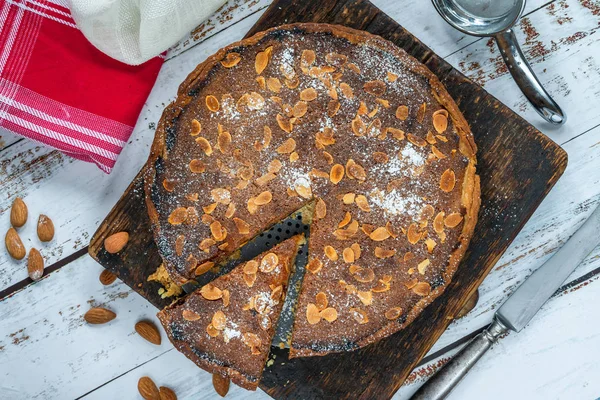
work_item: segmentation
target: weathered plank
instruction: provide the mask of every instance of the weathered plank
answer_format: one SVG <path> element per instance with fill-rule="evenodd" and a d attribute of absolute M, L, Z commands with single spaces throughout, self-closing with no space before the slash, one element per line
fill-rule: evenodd
<path fill-rule="evenodd" d="M 561 128 L 551 126 L 540 118 L 513 81 L 493 40 L 481 40 L 447 58 L 449 62 L 475 81 L 558 143 L 563 143 L 599 124 L 600 94 L 600 35 L 597 34 L 600 29 L 600 16 L 597 3 L 584 0 L 563 0 L 553 2 L 520 21 L 515 32 L 524 51 L 539 79 L 567 114 L 568 122 Z"/>

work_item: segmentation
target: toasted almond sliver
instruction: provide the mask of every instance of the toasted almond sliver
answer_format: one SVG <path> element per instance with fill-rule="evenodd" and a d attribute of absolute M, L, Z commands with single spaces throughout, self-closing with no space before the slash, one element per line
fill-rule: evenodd
<path fill-rule="evenodd" d="M 330 181 L 334 184 L 338 184 L 342 179 L 344 175 L 344 166 L 340 164 L 336 164 L 332 166 L 330 173 Z"/>
<path fill-rule="evenodd" d="M 343 196 L 342 200 L 344 204 L 348 205 L 354 203 L 356 197 L 355 193 L 347 193 Z"/>
<path fill-rule="evenodd" d="M 357 243 L 353 243 L 350 247 L 353 251 L 355 260 L 357 260 L 360 258 L 361 254 L 361 248 L 359 244 Z"/>
<path fill-rule="evenodd" d="M 312 273 L 314 274 L 318 273 L 321 269 L 323 265 L 321 261 L 315 257 L 308 262 L 306 269 Z"/>
<path fill-rule="evenodd" d="M 366 173 L 363 167 L 358 164 L 354 163 L 347 167 L 347 175 L 352 178 L 354 178 L 361 181 L 365 181 L 366 179 Z"/>
<path fill-rule="evenodd" d="M 203 137 L 199 137 L 195 139 L 195 142 L 199 144 L 201 149 L 204 151 L 206 155 L 211 155 L 213 152 L 212 147 L 206 138 Z"/>
<path fill-rule="evenodd" d="M 289 138 L 281 144 L 277 149 L 276 151 L 281 154 L 286 154 L 290 153 L 294 151 L 296 147 L 296 142 L 293 138 Z"/>
<path fill-rule="evenodd" d="M 272 198 L 272 195 L 270 191 L 264 191 L 254 198 L 254 204 L 258 206 L 265 205 L 271 202 Z"/>
<path fill-rule="evenodd" d="M 293 89 L 297 88 L 300 82 L 299 78 L 296 75 L 295 77 L 289 78 L 285 78 L 284 82 L 286 86 L 290 89 Z"/>
<path fill-rule="evenodd" d="M 448 120 L 446 116 L 440 113 L 433 116 L 433 125 L 436 131 L 441 134 L 442 133 L 447 129 L 448 125 Z"/>
<path fill-rule="evenodd" d="M 357 195 L 355 200 L 356 204 L 362 211 L 366 212 L 370 212 L 371 210 L 370 206 L 366 197 L 367 196 L 361 195 Z"/>
<path fill-rule="evenodd" d="M 187 310 L 183 310 L 182 315 L 183 318 L 188 321 L 196 321 L 200 319 L 202 317 L 195 312 L 190 310 L 185 309 Z"/>
<path fill-rule="evenodd" d="M 338 228 L 342 228 L 350 223 L 352 219 L 350 212 L 346 212 L 344 217 L 340 222 L 339 221 Z"/>
<path fill-rule="evenodd" d="M 446 227 L 450 228 L 454 228 L 455 227 L 463 220 L 463 216 L 459 213 L 451 213 L 453 214 L 449 214 L 444 220 L 444 223 Z"/>
<path fill-rule="evenodd" d="M 354 97 L 353 91 L 351 87 L 346 83 L 342 82 L 339 86 L 342 92 L 343 96 L 347 98 L 348 99 L 353 99 Z"/>
<path fill-rule="evenodd" d="M 391 257 L 395 255 L 397 250 L 393 249 L 384 249 L 378 246 L 376 246 L 374 253 L 377 258 L 383 259 Z"/>
<path fill-rule="evenodd" d="M 191 129 L 192 127 L 190 134 L 192 136 L 196 136 L 201 133 L 202 128 L 201 123 L 195 119 L 193 119 L 191 123 Z"/>
<path fill-rule="evenodd" d="M 445 192 L 450 192 L 454 189 L 456 181 L 455 174 L 453 170 L 452 169 L 448 169 L 446 170 L 445 170 L 440 179 L 440 188 Z"/>
<path fill-rule="evenodd" d="M 268 48 L 263 51 L 257 53 L 255 60 L 255 69 L 257 74 L 261 74 L 267 66 L 269 62 L 271 55 L 272 50 L 272 46 L 269 46 Z"/>
<path fill-rule="evenodd" d="M 215 220 L 210 225 L 211 234 L 213 235 L 214 239 L 218 242 L 224 240 L 224 229 L 219 221 Z"/>
<path fill-rule="evenodd" d="M 392 134 L 393 138 L 397 139 L 398 140 L 404 140 L 405 138 L 405 132 L 402 130 L 390 127 L 386 129 L 388 130 L 387 131 Z"/>
<path fill-rule="evenodd" d="M 308 109 L 308 105 L 307 102 L 303 101 L 298 101 L 294 106 L 292 110 L 293 116 L 299 118 L 305 115 Z"/>
<path fill-rule="evenodd" d="M 343 250 L 343 258 L 344 262 L 349 263 L 353 263 L 355 260 L 354 253 L 352 249 L 348 247 Z"/>
<path fill-rule="evenodd" d="M 259 76 L 256 78 L 256 82 L 260 85 L 258 86 L 263 90 L 267 89 L 266 88 L 266 80 L 263 76 Z"/>
<path fill-rule="evenodd" d="M 441 211 L 437 215 L 434 220 L 433 226 L 436 233 L 441 234 L 444 230 L 444 222 L 445 212 Z"/>
<path fill-rule="evenodd" d="M 187 218 L 187 208 L 183 207 L 179 207 L 174 210 L 171 213 L 168 218 L 168 222 L 172 225 L 179 225 L 185 222 Z"/>
<path fill-rule="evenodd" d="M 211 322 L 214 328 L 220 331 L 224 329 L 226 325 L 226 317 L 224 313 L 220 310 L 217 310 L 214 314 Z"/>
<path fill-rule="evenodd" d="M 277 114 L 276 119 L 276 120 L 278 124 L 281 129 L 288 133 L 291 133 L 293 126 L 290 120 L 284 116 L 280 114 Z"/>
<path fill-rule="evenodd" d="M 382 241 L 387 239 L 391 236 L 390 235 L 388 231 L 385 227 L 380 227 L 376 229 L 369 235 L 372 240 L 377 241 Z"/>
<path fill-rule="evenodd" d="M 220 107 L 218 99 L 214 96 L 213 95 L 210 95 L 206 96 L 205 101 L 207 107 L 210 111 L 214 112 L 218 111 Z"/>
<path fill-rule="evenodd" d="M 423 147 L 427 146 L 427 141 L 420 137 L 414 135 L 410 133 L 409 133 L 406 135 L 408 140 L 413 144 L 419 147 Z"/>
<path fill-rule="evenodd" d="M 218 204 L 218 203 L 215 202 L 207 206 L 202 207 L 204 212 L 207 214 L 211 214 L 216 208 Z"/>
<path fill-rule="evenodd" d="M 315 304 L 310 303 L 307 305 L 306 316 L 307 320 L 309 324 L 314 325 L 320 322 L 321 318 L 318 308 Z"/>
<path fill-rule="evenodd" d="M 405 105 L 400 105 L 396 110 L 396 118 L 403 121 L 407 119 L 409 114 L 409 110 L 407 106 Z"/>
<path fill-rule="evenodd" d="M 431 287 L 429 283 L 425 282 L 419 282 L 412 288 L 413 292 L 420 296 L 425 296 L 429 295 L 431 291 Z"/>
<path fill-rule="evenodd" d="M 205 285 L 200 289 L 200 293 L 205 299 L 210 300 L 217 300 L 222 298 L 222 291 L 217 287 L 210 283 Z"/>
<path fill-rule="evenodd" d="M 273 92 L 278 93 L 281 91 L 282 85 L 278 78 L 274 77 L 270 77 L 266 80 L 266 84 L 267 88 Z"/>
<path fill-rule="evenodd" d="M 238 64 L 241 60 L 241 56 L 237 53 L 233 52 L 229 52 L 221 61 L 221 64 L 226 68 L 231 68 Z"/>
<path fill-rule="evenodd" d="M 303 185 L 299 185 L 295 187 L 295 191 L 302 197 L 306 199 L 308 199 L 312 198 L 312 192 L 311 188 Z"/>
<path fill-rule="evenodd" d="M 364 305 L 371 305 L 372 303 L 372 292 L 370 291 L 359 291 L 358 290 L 357 295 L 361 301 Z"/>
<path fill-rule="evenodd" d="M 356 271 L 353 275 L 355 279 L 359 282 L 364 283 L 372 282 L 373 281 L 375 277 L 374 272 L 372 269 L 368 268 L 361 268 Z"/>
<path fill-rule="evenodd" d="M 301 55 L 300 65 L 303 70 L 308 70 L 309 67 L 314 63 L 316 59 L 316 55 L 314 51 L 312 50 L 303 50 L 302 54 Z"/>
<path fill-rule="evenodd" d="M 300 93 L 300 99 L 304 101 L 308 102 L 312 101 L 316 99 L 318 95 L 316 90 L 313 88 L 309 88 L 302 90 Z"/>
<path fill-rule="evenodd" d="M 370 94 L 377 96 L 382 96 L 386 91 L 386 86 L 385 82 L 379 80 L 375 80 L 373 81 L 367 81 L 363 86 L 364 91 Z"/>
<path fill-rule="evenodd" d="M 430 261 L 429 259 L 425 259 L 418 264 L 417 267 L 418 272 L 422 275 L 424 275 L 428 266 L 430 265 Z"/>
<path fill-rule="evenodd" d="M 333 261 L 337 261 L 339 257 L 336 251 L 332 246 L 328 245 L 324 247 L 324 252 L 327 257 L 331 260 Z"/>
<path fill-rule="evenodd" d="M 259 263 L 255 260 L 251 260 L 247 262 L 246 263 L 243 268 L 243 272 L 246 274 L 254 274 L 258 272 Z"/>
<path fill-rule="evenodd" d="M 331 323 L 335 321 L 338 317 L 337 311 L 333 308 L 332 307 L 328 307 L 321 311 L 320 312 L 320 317 Z"/>
<path fill-rule="evenodd" d="M 328 302 L 326 294 L 324 292 L 320 292 L 316 295 L 316 299 L 315 306 L 316 304 L 318 310 L 322 310 L 326 308 L 328 304 Z"/>
<path fill-rule="evenodd" d="M 341 105 L 340 105 L 339 101 L 335 100 L 331 100 L 328 104 L 327 109 L 327 113 L 329 117 L 332 117 L 336 115 L 339 110 Z"/>
<path fill-rule="evenodd" d="M 358 115 L 352 120 L 351 125 L 352 130 L 356 136 L 364 136 L 366 133 L 366 126 L 365 124 L 359 116 Z"/>
<path fill-rule="evenodd" d="M 192 173 L 201 173 L 205 172 L 206 167 L 203 161 L 202 161 L 198 159 L 192 159 L 189 164 L 189 168 Z"/>
<path fill-rule="evenodd" d="M 426 103 L 422 103 L 417 112 L 416 118 L 419 123 L 422 123 L 424 119 L 426 111 Z"/>
<path fill-rule="evenodd" d="M 428 252 L 428 253 L 432 253 L 437 244 L 436 243 L 433 239 L 429 238 L 425 240 L 425 244 L 427 248 Z"/>
<path fill-rule="evenodd" d="M 256 274 L 245 274 L 244 273 L 243 278 L 245 282 L 248 287 L 253 287 L 254 284 L 256 280 Z"/>
<path fill-rule="evenodd" d="M 199 276 L 207 272 L 214 266 L 214 262 L 208 261 L 206 262 L 205 262 L 196 267 L 195 271 L 195 275 L 198 276 Z"/>
<path fill-rule="evenodd" d="M 443 159 L 447 157 L 444 153 L 440 151 L 437 147 L 432 145 L 431 148 L 432 152 L 435 157 L 439 159 Z"/>
<path fill-rule="evenodd" d="M 407 238 L 410 244 L 416 244 L 421 238 L 421 234 L 418 230 L 417 224 L 413 223 L 408 227 L 407 234 Z"/>
<path fill-rule="evenodd" d="M 210 248 L 211 247 L 216 244 L 216 241 L 214 239 L 210 238 L 205 238 L 207 239 L 203 239 L 198 246 L 200 250 L 205 251 L 203 252 L 208 252 Z"/>
<path fill-rule="evenodd" d="M 218 147 L 222 154 L 228 152 L 231 144 L 232 138 L 230 133 L 225 131 L 219 133 L 217 140 Z"/>
<path fill-rule="evenodd" d="M 260 270 L 261 272 L 268 273 L 274 270 L 277 266 L 279 262 L 279 258 L 276 254 L 271 252 L 271 253 L 266 254 L 263 258 L 260 265 Z"/>
<path fill-rule="evenodd" d="M 235 214 L 236 208 L 236 207 L 234 203 L 230 203 L 224 215 L 225 215 L 226 218 L 230 218 Z"/>
<path fill-rule="evenodd" d="M 390 309 L 388 309 L 385 313 L 385 317 L 390 320 L 395 320 L 399 318 L 402 313 L 402 308 L 398 307 L 394 307 Z"/>
<path fill-rule="evenodd" d="M 273 173 L 270 172 L 256 179 L 256 184 L 260 187 L 264 186 L 270 181 L 276 178 L 278 176 Z"/>
<path fill-rule="evenodd" d="M 326 215 L 327 212 L 327 208 L 326 204 L 322 198 L 319 198 L 316 203 L 315 208 L 315 216 L 319 219 L 323 219 Z"/>
<path fill-rule="evenodd" d="M 387 79 L 391 82 L 395 82 L 398 78 L 398 75 L 395 74 L 391 72 L 387 72 L 386 77 L 387 75 Z"/>
<path fill-rule="evenodd" d="M 163 181 L 163 185 L 164 189 L 168 192 L 172 192 L 174 190 L 176 182 L 175 181 L 171 181 L 165 178 Z"/>
<path fill-rule="evenodd" d="M 211 190 L 211 196 L 213 200 L 217 203 L 225 204 L 226 205 L 230 203 L 231 199 L 231 193 L 228 189 L 222 188 L 216 188 Z"/>
<path fill-rule="evenodd" d="M 369 322 L 367 315 L 365 311 L 357 308 L 350 308 L 349 311 L 350 311 L 353 318 L 360 324 L 365 324 Z"/>

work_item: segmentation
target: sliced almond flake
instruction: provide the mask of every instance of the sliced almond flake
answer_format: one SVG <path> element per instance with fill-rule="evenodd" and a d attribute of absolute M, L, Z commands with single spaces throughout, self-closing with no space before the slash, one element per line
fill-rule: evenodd
<path fill-rule="evenodd" d="M 259 85 L 260 89 L 265 90 L 266 88 L 266 81 L 264 77 L 262 76 L 258 76 L 256 79 L 256 81 Z"/>
<path fill-rule="evenodd" d="M 281 169 L 283 165 L 280 160 L 277 159 L 273 159 L 269 164 L 267 169 L 269 173 L 278 173 Z"/>
<path fill-rule="evenodd" d="M 303 185 L 298 185 L 295 187 L 295 191 L 302 197 L 306 199 L 308 199 L 312 198 L 312 192 L 311 188 Z"/>
<path fill-rule="evenodd" d="M 332 155 L 326 151 L 323 151 L 323 155 L 327 163 L 327 164 L 331 165 L 332 164 L 334 160 Z M 328 175 L 327 176 L 328 178 Z"/>
<path fill-rule="evenodd" d="M 315 177 L 325 179 L 329 179 L 330 175 L 329 173 L 313 168 L 309 173 L 310 178 Z"/>
<path fill-rule="evenodd" d="M 312 258 L 308 263 L 306 267 L 307 270 L 314 274 L 318 273 L 321 269 L 323 265 L 321 261 L 317 258 Z"/>
<path fill-rule="evenodd" d="M 250 225 L 242 219 L 235 217 L 233 220 L 239 233 L 243 235 L 245 235 L 249 233 L 249 231 Z"/>
<path fill-rule="evenodd" d="M 404 261 L 405 262 L 409 261 L 415 258 L 415 255 L 411 252 L 407 252 L 407 254 L 406 252 L 403 259 Z"/>
<path fill-rule="evenodd" d="M 379 111 L 379 106 L 376 106 L 371 112 L 366 115 L 370 118 L 373 118 Z M 377 125 L 374 125 L 375 121 L 372 122 L 369 126 L 367 130 L 369 131 L 373 130 L 369 128 L 371 128 L 374 126 L 377 128 L 381 128 L 381 123 L 379 119 L 375 120 L 380 122 L 377 123 Z M 369 136 L 376 136 L 371 134 L 370 134 Z"/>
<path fill-rule="evenodd" d="M 444 142 L 448 142 L 448 140 L 445 136 L 441 135 L 436 135 L 436 138 L 441 141 Z"/>
<path fill-rule="evenodd" d="M 289 118 L 287 118 L 281 114 L 277 114 L 276 119 L 276 120 L 278 124 L 281 129 L 288 133 L 291 133 L 293 126 Z"/>
<path fill-rule="evenodd" d="M 360 117 L 358 115 L 352 120 L 351 125 L 352 130 L 356 136 L 363 136 L 367 133 L 367 128 L 365 124 Z"/>
<path fill-rule="evenodd" d="M 270 191 L 264 191 L 254 198 L 254 204 L 258 206 L 265 205 L 271 202 L 272 198 L 272 195 Z"/>
<path fill-rule="evenodd" d="M 441 134 L 442 133 L 447 129 L 448 125 L 448 121 L 447 116 L 444 115 L 440 113 L 439 113 L 433 116 L 433 125 L 436 131 Z"/>
<path fill-rule="evenodd" d="M 352 165 L 347 165 L 347 169 L 346 170 L 348 177 L 356 179 L 360 181 L 365 181 L 366 179 L 366 173 L 363 167 L 358 164 L 354 163 L 350 164 Z"/>
<path fill-rule="evenodd" d="M 282 85 L 278 78 L 274 77 L 269 77 L 266 81 L 267 88 L 271 91 L 277 93 L 281 92 Z"/>
<path fill-rule="evenodd" d="M 446 227 L 450 228 L 454 228 L 463 220 L 463 216 L 459 213 L 451 213 L 444 219 L 444 223 Z"/>
<path fill-rule="evenodd" d="M 225 217 L 227 218 L 231 218 L 235 213 L 236 211 L 236 207 L 234 203 L 230 203 L 225 213 Z"/>
<path fill-rule="evenodd" d="M 340 103 L 336 100 L 330 100 L 327 107 L 327 115 L 330 117 L 332 117 L 336 115 L 340 108 Z"/>
<path fill-rule="evenodd" d="M 422 275 L 424 275 L 428 266 L 430 265 L 430 261 L 429 259 L 425 259 L 418 264 L 417 267 L 418 272 Z"/>
<path fill-rule="evenodd" d="M 413 222 L 409 227 L 407 231 L 407 238 L 410 244 L 415 244 L 420 240 L 422 236 L 418 229 L 417 225 Z"/>
<path fill-rule="evenodd" d="M 355 200 L 356 204 L 359 208 L 360 209 L 365 212 L 370 212 L 371 210 L 370 206 L 366 197 L 367 196 L 361 195 L 357 195 Z"/>
<path fill-rule="evenodd" d="M 352 204 L 354 203 L 356 196 L 356 194 L 354 193 L 346 193 L 342 198 L 343 203 L 347 205 Z"/>
<path fill-rule="evenodd" d="M 222 296 L 223 306 L 227 308 L 230 303 L 230 294 L 229 290 L 225 289 L 222 292 Z"/>
<path fill-rule="evenodd" d="M 398 231 L 393 225 L 390 221 L 388 221 L 385 226 L 388 232 L 392 238 L 395 238 L 399 236 L 399 232 Z"/>
<path fill-rule="evenodd" d="M 174 190 L 176 182 L 174 181 L 169 181 L 169 180 L 165 178 L 163 181 L 163 185 L 164 189 L 168 192 L 172 192 Z"/>
<path fill-rule="evenodd" d="M 385 99 L 379 98 L 378 99 L 377 97 L 376 102 L 380 104 L 385 108 L 389 108 L 390 106 L 389 101 Z"/>
<path fill-rule="evenodd" d="M 348 247 L 344 249 L 342 254 L 344 262 L 349 263 L 353 263 L 355 260 L 354 253 L 352 249 Z"/>
<path fill-rule="evenodd" d="M 339 222 L 338 227 L 338 228 L 342 228 L 350 223 L 352 218 L 350 212 L 346 212 L 344 218 Z"/>
<path fill-rule="evenodd" d="M 426 136 L 426 140 L 429 144 L 433 145 L 433 144 L 437 143 L 437 139 L 436 141 L 435 136 L 431 131 L 428 131 Z"/>
<path fill-rule="evenodd" d="M 201 250 L 207 253 L 209 252 L 210 247 L 216 244 L 216 242 L 214 239 L 210 238 L 206 238 L 201 241 L 198 246 L 200 250 Z"/>
<path fill-rule="evenodd" d="M 171 213 L 168 218 L 168 222 L 172 225 L 178 225 L 182 224 L 186 221 L 187 217 L 187 209 L 184 207 L 179 207 L 174 210 Z"/>
<path fill-rule="evenodd" d="M 407 139 L 413 144 L 419 147 L 423 147 L 427 146 L 427 142 L 422 138 L 414 135 L 410 133 L 407 134 Z"/>
<path fill-rule="evenodd" d="M 255 260 L 251 260 L 245 263 L 242 271 L 246 274 L 256 274 L 258 271 L 259 264 L 258 261 Z"/>
<path fill-rule="evenodd" d="M 253 287 L 257 277 L 256 274 L 244 274 L 243 277 L 244 281 L 248 287 Z"/>
<path fill-rule="evenodd" d="M 189 168 L 192 173 L 201 173 L 205 172 L 206 168 L 206 166 L 203 161 L 202 161 L 198 159 L 192 159 L 189 164 Z"/>
<path fill-rule="evenodd" d="M 321 319 L 318 308 L 315 304 L 310 303 L 307 305 L 306 316 L 307 320 L 309 324 L 314 325 L 319 323 Z"/>
<path fill-rule="evenodd" d="M 361 75 L 361 71 L 360 69 L 356 64 L 352 63 L 348 63 L 347 66 L 348 68 L 357 74 Z"/>
<path fill-rule="evenodd" d="M 304 101 L 309 102 L 315 100 L 317 97 L 317 91 L 313 88 L 306 88 L 300 92 L 300 99 Z"/>
<path fill-rule="evenodd" d="M 316 306 L 319 311 L 323 310 L 327 308 L 328 302 L 326 294 L 323 292 L 319 292 L 315 297 L 316 300 L 315 303 Z"/>
<path fill-rule="evenodd" d="M 368 113 L 368 108 L 365 102 L 364 101 L 360 101 L 359 107 L 357 110 L 357 115 L 367 115 Z"/>
<path fill-rule="evenodd" d="M 337 261 L 339 257 L 337 252 L 332 246 L 328 245 L 324 247 L 324 252 L 325 254 L 329 259 L 333 261 Z"/>
<path fill-rule="evenodd" d="M 338 184 L 342 179 L 344 175 L 344 168 L 345 167 L 340 164 L 336 164 L 332 166 L 330 173 L 330 181 L 334 184 Z"/>
<path fill-rule="evenodd" d="M 196 321 L 200 319 L 202 317 L 193 311 L 185 309 L 185 310 L 182 311 L 182 316 L 185 320 L 190 321 Z"/>
<path fill-rule="evenodd" d="M 333 308 L 332 307 L 328 307 L 321 311 L 320 312 L 319 314 L 321 318 L 331 323 L 335 321 L 338 317 L 337 311 Z"/>
<path fill-rule="evenodd" d="M 298 87 L 300 82 L 298 77 L 294 76 L 296 77 L 289 78 L 285 78 L 284 81 L 285 85 L 290 89 L 294 89 Z"/>
<path fill-rule="evenodd" d="M 261 74 L 267 66 L 270 60 L 272 51 L 272 46 L 269 46 L 263 51 L 257 53 L 255 60 L 255 69 L 257 74 Z"/>
<path fill-rule="evenodd" d="M 319 198 L 316 203 L 315 208 L 315 215 L 317 219 L 321 219 L 325 218 L 327 211 L 327 207 L 325 201 L 321 198 Z"/>
<path fill-rule="evenodd" d="M 204 214 L 201 219 L 201 220 L 204 224 L 209 225 L 214 221 L 214 219 L 211 215 L 205 214 Z"/>
<path fill-rule="evenodd" d="M 413 278 L 413 279 L 409 281 L 404 283 L 404 284 L 409 290 L 414 288 L 418 283 L 418 279 L 417 278 Z"/>
<path fill-rule="evenodd" d="M 376 257 L 382 259 L 389 258 L 395 255 L 397 250 L 393 249 L 384 249 L 376 245 L 374 253 Z"/>
<path fill-rule="evenodd" d="M 238 64 L 241 60 L 241 57 L 239 53 L 234 52 L 230 52 L 221 60 L 221 64 L 226 68 L 231 68 Z"/>
<path fill-rule="evenodd" d="M 389 282 L 383 281 L 381 278 L 377 283 L 371 290 L 375 293 L 382 293 L 388 291 L 389 291 L 391 286 Z"/>
<path fill-rule="evenodd" d="M 336 100 L 338 100 L 338 94 L 336 88 L 332 86 L 327 91 L 328 96 L 335 101 Z"/>
<path fill-rule="evenodd" d="M 347 60 L 347 56 L 339 53 L 331 52 L 332 53 L 328 53 L 325 57 L 326 62 L 336 67 L 336 68 L 340 68 L 344 66 L 345 63 L 346 65 Z"/>
<path fill-rule="evenodd" d="M 289 138 L 285 141 L 276 149 L 277 153 L 282 154 L 288 154 L 294 151 L 296 147 L 296 142 L 293 138 Z"/>
<path fill-rule="evenodd" d="M 183 248 L 185 244 L 185 236 L 183 235 L 178 235 L 175 241 L 175 251 L 177 255 L 177 256 L 181 257 L 181 256 L 183 252 Z"/>
<path fill-rule="evenodd" d="M 220 133 L 219 134 L 217 140 L 218 147 L 222 154 L 228 152 L 231 144 L 232 138 L 230 133 L 225 131 Z"/>
<path fill-rule="evenodd" d="M 219 288 L 214 285 L 209 283 L 205 285 L 200 289 L 200 293 L 202 297 L 208 300 L 217 300 L 222 298 L 222 292 Z"/>
<path fill-rule="evenodd" d="M 391 72 L 387 72 L 386 76 L 387 78 L 390 82 L 394 82 L 398 79 L 398 75 L 395 74 Z"/>
<path fill-rule="evenodd" d="M 363 89 L 368 93 L 377 96 L 381 96 L 385 93 L 387 88 L 385 82 L 378 80 L 374 80 L 372 81 L 368 81 L 363 85 Z"/>
<path fill-rule="evenodd" d="M 231 199 L 231 195 L 230 191 L 224 188 L 216 188 L 211 190 L 211 196 L 213 200 L 217 203 L 219 203 L 227 205 L 230 203 Z"/>
<path fill-rule="evenodd" d="M 261 261 L 260 266 L 259 268 L 261 272 L 266 273 L 272 272 L 277 266 L 279 262 L 279 260 L 278 256 L 274 253 L 270 252 L 270 253 L 266 254 Z"/>
<path fill-rule="evenodd" d="M 358 260 L 361 256 L 361 248 L 359 244 L 357 243 L 353 243 L 350 247 L 353 251 L 355 260 Z"/>
<path fill-rule="evenodd" d="M 206 138 L 202 137 L 195 138 L 195 142 L 199 144 L 201 149 L 203 150 L 206 155 L 211 155 L 213 152 L 212 147 Z"/>
<path fill-rule="evenodd" d="M 365 224 L 362 225 L 361 229 L 368 237 L 374 231 L 376 227 L 373 225 L 365 223 Z"/>
<path fill-rule="evenodd" d="M 353 275 L 355 279 L 359 282 L 364 283 L 372 282 L 374 280 L 375 276 L 373 270 L 369 268 L 362 268 L 358 270 L 357 270 Z"/>
<path fill-rule="evenodd" d="M 205 101 L 207 107 L 210 111 L 214 112 L 218 111 L 220 107 L 218 99 L 214 96 L 213 95 L 210 95 L 206 96 Z"/>
<path fill-rule="evenodd" d="M 438 159 L 443 159 L 447 157 L 445 154 L 440 151 L 437 147 L 432 145 L 431 148 L 433 155 Z"/>
<path fill-rule="evenodd" d="M 427 248 L 428 252 L 428 253 L 432 253 L 435 247 L 436 247 L 436 243 L 433 239 L 429 238 L 425 240 L 425 244 Z"/>
<path fill-rule="evenodd" d="M 395 320 L 399 318 L 403 311 L 401 307 L 395 307 L 388 309 L 385 313 L 385 317 L 390 320 Z"/>
<path fill-rule="evenodd" d="M 362 303 L 367 306 L 372 304 L 372 292 L 370 291 L 359 291 L 358 290 L 357 295 Z"/>
<path fill-rule="evenodd" d="M 186 194 L 185 198 L 189 201 L 196 202 L 197 202 L 199 198 L 199 194 L 197 192 L 195 193 Z"/>
<path fill-rule="evenodd" d="M 212 337 L 217 337 L 220 333 L 220 331 L 215 328 L 214 327 L 212 324 L 209 324 L 206 329 L 208 335 Z"/>
<path fill-rule="evenodd" d="M 407 119 L 409 114 L 409 110 L 407 106 L 405 105 L 401 105 L 397 107 L 395 115 L 397 119 L 403 121 Z"/>
<path fill-rule="evenodd" d="M 191 123 L 191 128 L 190 135 L 192 136 L 196 136 L 201 133 L 202 128 L 201 123 L 195 119 L 193 119 Z"/>
<path fill-rule="evenodd" d="M 445 170 L 440 179 L 440 189 L 444 191 L 445 192 L 450 192 L 454 189 L 456 182 L 455 174 L 453 170 L 452 169 L 449 169 Z"/>
<path fill-rule="evenodd" d="M 442 233 L 444 230 L 444 222 L 445 212 L 441 211 L 437 215 L 434 220 L 433 226 L 436 233 Z"/>
<path fill-rule="evenodd" d="M 223 251 L 227 249 L 229 247 L 229 243 L 225 242 L 222 243 L 218 245 L 218 249 Z"/>
<path fill-rule="evenodd" d="M 402 130 L 390 127 L 388 128 L 386 128 L 389 133 L 391 133 L 393 138 L 399 140 L 404 140 L 405 138 L 405 132 Z"/>
<path fill-rule="evenodd" d="M 376 229 L 369 235 L 372 240 L 377 241 L 382 241 L 387 239 L 391 236 L 390 235 L 388 231 L 385 227 L 380 227 Z"/>
<path fill-rule="evenodd" d="M 306 113 L 308 109 L 308 105 L 307 102 L 301 100 L 296 103 L 293 107 L 292 112 L 293 116 L 298 118 L 303 117 Z"/>
<path fill-rule="evenodd" d="M 350 308 L 349 310 L 354 320 L 360 324 L 365 324 L 369 322 L 366 312 L 358 308 Z"/>
<path fill-rule="evenodd" d="M 261 187 L 265 186 L 268 182 L 276 178 L 277 176 L 273 173 L 270 172 L 256 179 L 255 181 L 258 186 Z"/>
<path fill-rule="evenodd" d="M 198 276 L 199 276 L 207 272 L 214 266 L 214 262 L 208 261 L 197 266 L 195 270 L 195 275 Z"/>
<path fill-rule="evenodd" d="M 302 51 L 300 62 L 301 69 L 306 73 L 307 72 L 309 67 L 314 63 L 316 59 L 316 55 L 314 51 L 313 50 L 309 50 L 307 49 Z"/>
<path fill-rule="evenodd" d="M 412 289 L 414 293 L 420 296 L 425 296 L 429 295 L 431 291 L 431 287 L 429 283 L 425 282 L 418 282 Z"/>
<path fill-rule="evenodd" d="M 352 88 L 346 83 L 342 82 L 339 86 L 343 96 L 348 99 L 352 99 L 354 98 L 354 94 Z"/>

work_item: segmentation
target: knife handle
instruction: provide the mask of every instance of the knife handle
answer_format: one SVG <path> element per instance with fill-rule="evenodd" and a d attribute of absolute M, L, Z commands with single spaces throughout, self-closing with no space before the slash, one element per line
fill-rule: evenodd
<path fill-rule="evenodd" d="M 497 340 L 500 336 L 509 330 L 496 319 L 494 321 L 481 333 L 476 336 L 458 353 L 444 366 L 423 385 L 411 398 L 411 400 L 439 400 L 444 399 L 468 372 L 473 366 Z"/>

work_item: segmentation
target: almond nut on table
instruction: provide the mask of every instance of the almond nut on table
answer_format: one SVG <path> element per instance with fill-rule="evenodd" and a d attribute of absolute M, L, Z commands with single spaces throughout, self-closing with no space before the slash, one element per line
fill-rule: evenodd
<path fill-rule="evenodd" d="M 138 334 L 143 338 L 149 342 L 156 345 L 161 345 L 161 337 L 159 332 L 156 326 L 152 322 L 148 321 L 140 321 L 135 324 L 135 329 Z"/>
<path fill-rule="evenodd" d="M 44 270 L 44 260 L 42 256 L 38 250 L 34 248 L 31 248 L 29 254 L 27 264 L 28 274 L 31 279 L 35 281 L 41 278 L 43 274 Z"/>
<path fill-rule="evenodd" d="M 160 400 L 160 393 L 158 388 L 154 382 L 151 378 L 145 376 L 139 379 L 138 384 L 138 390 L 143 399 L 148 400 Z"/>
<path fill-rule="evenodd" d="M 38 220 L 37 230 L 37 234 L 39 238 L 42 242 L 48 242 L 52 240 L 54 236 L 55 231 L 54 226 L 52 221 L 47 215 L 41 214 Z"/>
<path fill-rule="evenodd" d="M 28 208 L 24 202 L 21 198 L 17 197 L 13 202 L 11 209 L 10 218 L 11 225 L 16 228 L 23 226 L 26 222 L 28 217 Z"/>
<path fill-rule="evenodd" d="M 215 390 L 220 396 L 225 397 L 227 394 L 229 390 L 230 384 L 230 380 L 227 378 L 219 374 L 213 374 L 213 379 L 212 377 L 213 385 Z"/>
<path fill-rule="evenodd" d="M 9 255 L 15 259 L 20 260 L 24 258 L 26 254 L 25 248 L 18 234 L 12 226 L 7 232 L 5 238 L 5 245 Z"/>
<path fill-rule="evenodd" d="M 113 312 L 104 308 L 99 307 L 95 307 L 86 312 L 84 318 L 88 323 L 93 324 L 103 324 L 108 322 L 116 318 L 116 314 Z"/>
<path fill-rule="evenodd" d="M 118 232 L 106 238 L 104 242 L 104 246 L 107 252 L 113 254 L 120 252 L 124 248 L 127 243 L 129 239 L 129 234 L 126 232 Z"/>

